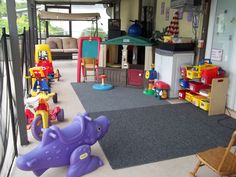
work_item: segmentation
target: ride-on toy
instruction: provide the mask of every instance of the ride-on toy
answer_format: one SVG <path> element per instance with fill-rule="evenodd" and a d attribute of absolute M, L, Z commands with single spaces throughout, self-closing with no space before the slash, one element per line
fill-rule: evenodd
<path fill-rule="evenodd" d="M 58 68 L 57 70 L 56 68 L 55 73 L 52 63 L 52 57 L 50 49 L 48 44 L 37 44 L 39 45 L 35 45 L 35 66 L 43 67 L 47 73 L 48 75 L 48 80 L 55 79 L 56 79 L 58 82 L 61 76 Z"/>
<path fill-rule="evenodd" d="M 43 67 L 33 67 L 29 69 L 30 76 L 25 76 L 25 78 L 30 79 L 31 79 L 32 88 L 30 94 L 30 96 L 37 96 L 40 92 L 44 92 L 46 94 L 50 93 L 51 91 L 50 87 L 49 87 L 47 75 L 47 71 L 43 70 Z M 57 93 L 54 93 L 53 98 L 53 102 L 56 103 L 57 103 Z"/>
<path fill-rule="evenodd" d="M 103 165 L 102 161 L 99 157 L 91 155 L 91 145 L 95 144 L 99 140 L 101 140 L 108 130 L 110 125 L 110 121 L 104 116 L 100 116 L 95 119 L 89 118 L 87 112 L 83 114 L 78 114 L 74 119 L 72 123 L 63 129 L 53 126 L 45 130 L 42 138 L 42 142 L 34 149 L 30 152 L 22 156 L 19 156 L 16 160 L 16 166 L 20 169 L 26 171 L 33 171 L 36 176 L 41 176 L 47 169 L 55 167 L 59 167 L 69 165 L 68 171 L 66 177 L 79 177 L 95 170 L 99 167 Z"/>
<path fill-rule="evenodd" d="M 64 110 L 58 106 L 51 110 L 49 110 L 49 106 L 47 102 L 55 93 L 51 93 L 46 95 L 44 92 L 41 92 L 40 94 L 35 97 L 31 97 L 26 100 L 25 103 L 25 115 L 27 120 L 27 124 L 30 125 L 31 123 L 31 130 L 34 137 L 36 139 L 40 141 L 42 137 L 42 129 L 48 128 L 51 123 L 51 121 L 56 120 L 62 122 L 60 121 L 64 121 Z M 27 127 L 30 128 L 30 126 Z"/>

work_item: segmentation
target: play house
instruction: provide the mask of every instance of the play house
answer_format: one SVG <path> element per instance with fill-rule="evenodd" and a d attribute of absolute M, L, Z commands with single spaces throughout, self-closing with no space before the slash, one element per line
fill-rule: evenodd
<path fill-rule="evenodd" d="M 101 44 L 101 50 L 99 62 L 99 72 L 108 75 L 108 82 L 112 83 L 116 86 L 130 86 L 143 87 L 144 74 L 144 70 L 149 70 L 154 58 L 153 57 L 154 44 L 147 39 L 139 36 L 134 36 L 127 35 L 111 39 L 106 41 Z M 112 56 L 107 54 L 107 45 L 111 45 L 115 46 L 115 51 Z M 118 50 L 119 45 L 123 48 L 120 56 Z"/>

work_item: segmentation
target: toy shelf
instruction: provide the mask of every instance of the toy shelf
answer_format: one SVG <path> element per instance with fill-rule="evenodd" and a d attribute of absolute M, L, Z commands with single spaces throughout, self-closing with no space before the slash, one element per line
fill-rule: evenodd
<path fill-rule="evenodd" d="M 187 88 L 184 88 L 178 93 L 185 94 L 185 100 L 194 104 L 194 105 L 199 107 L 204 110 L 208 111 L 208 115 L 210 116 L 213 115 L 224 114 L 225 112 L 226 99 L 229 82 L 229 79 L 227 78 L 213 78 L 212 80 L 212 84 L 208 87 L 210 95 L 206 96 L 205 94 L 204 96 L 198 92 L 194 91 L 191 91 L 191 89 Z"/>
<path fill-rule="evenodd" d="M 227 78 L 216 78 L 212 80 L 211 91 L 211 93 L 209 103 L 209 110 L 208 115 L 212 115 L 223 114 L 225 113 L 226 100 L 228 87 L 229 83 L 229 79 Z"/>

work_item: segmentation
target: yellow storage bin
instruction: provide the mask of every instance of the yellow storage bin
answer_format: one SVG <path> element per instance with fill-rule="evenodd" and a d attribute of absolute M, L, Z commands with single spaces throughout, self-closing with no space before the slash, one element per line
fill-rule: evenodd
<path fill-rule="evenodd" d="M 200 107 L 200 103 L 202 100 L 206 100 L 207 99 L 203 96 L 198 95 L 194 96 L 193 95 L 191 103 L 196 106 L 199 107 Z"/>
<path fill-rule="evenodd" d="M 194 96 L 196 96 L 196 94 L 190 92 L 186 92 L 185 99 L 186 101 L 191 102 L 192 102 L 193 95 Z"/>
<path fill-rule="evenodd" d="M 203 64 L 205 65 L 201 65 L 193 66 L 193 68 L 187 70 L 187 78 L 192 79 L 196 79 L 201 78 L 201 73 L 203 70 L 210 69 L 216 67 L 215 65 L 211 64 Z"/>
<path fill-rule="evenodd" d="M 201 100 L 200 103 L 200 108 L 206 111 L 210 110 L 209 109 L 209 100 Z"/>
<path fill-rule="evenodd" d="M 201 78 L 201 75 L 199 71 L 193 70 L 187 70 L 187 78 L 191 79 L 200 78 Z"/>

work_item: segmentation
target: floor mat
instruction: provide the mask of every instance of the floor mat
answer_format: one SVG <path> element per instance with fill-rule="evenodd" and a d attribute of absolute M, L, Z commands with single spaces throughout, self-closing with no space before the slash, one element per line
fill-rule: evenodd
<path fill-rule="evenodd" d="M 100 142 L 100 144 L 110 164 L 113 169 L 117 169 L 154 162 L 195 154 L 196 153 L 213 147 L 222 146 L 226 146 L 230 139 L 233 131 L 232 129 L 236 129 L 236 120 L 225 115 L 215 116 L 208 116 L 206 112 L 188 103 L 187 104 L 165 105 L 121 110 L 90 113 L 90 117 L 96 117 L 100 115 L 105 115 L 111 120 L 111 126 L 107 134 Z"/>
<path fill-rule="evenodd" d="M 97 112 L 104 111 L 119 110 L 133 108 L 146 107 L 155 105 L 159 105 L 170 104 L 166 101 L 155 98 L 157 97 L 144 95 L 142 89 L 129 88 L 125 87 L 115 87 L 114 89 L 106 91 L 97 91 L 91 88 L 94 83 L 71 83 L 72 86 L 77 95 L 82 103 L 84 107 L 87 112 Z"/>

